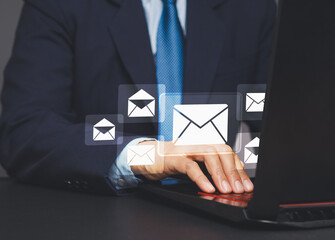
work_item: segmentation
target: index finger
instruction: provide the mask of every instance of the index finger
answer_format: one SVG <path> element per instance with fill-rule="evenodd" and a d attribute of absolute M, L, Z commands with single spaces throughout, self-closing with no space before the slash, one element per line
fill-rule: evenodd
<path fill-rule="evenodd" d="M 208 193 L 212 193 L 215 192 L 215 189 L 208 179 L 204 174 L 200 168 L 197 162 L 185 157 L 181 157 L 176 160 L 175 161 L 174 165 L 177 172 L 188 175 L 188 176 L 192 181 L 196 183 L 199 188 L 203 191 Z"/>

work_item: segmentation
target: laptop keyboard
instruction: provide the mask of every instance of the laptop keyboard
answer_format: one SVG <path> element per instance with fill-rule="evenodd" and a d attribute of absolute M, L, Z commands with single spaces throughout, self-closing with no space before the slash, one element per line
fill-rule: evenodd
<path fill-rule="evenodd" d="M 253 193 L 247 193 L 237 194 L 233 193 L 229 194 L 216 193 L 210 194 L 202 192 L 198 192 L 199 197 L 203 199 L 214 201 L 221 203 L 230 205 L 238 207 L 246 207 L 249 201 L 251 200 Z"/>

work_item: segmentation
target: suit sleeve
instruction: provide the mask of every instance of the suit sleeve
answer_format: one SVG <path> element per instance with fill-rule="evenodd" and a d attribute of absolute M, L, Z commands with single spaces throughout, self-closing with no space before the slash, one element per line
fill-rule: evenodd
<path fill-rule="evenodd" d="M 17 32 L 13 53 L 4 75 L 5 81 L 2 96 L 3 111 L 0 122 L 0 160 L 10 176 L 23 182 L 73 190 L 107 194 L 116 194 L 108 177 L 108 172 L 116 156 L 116 148 L 112 146 L 97 146 L 91 147 L 85 146 L 85 128 L 83 123 L 76 121 L 76 114 L 71 107 L 73 72 L 73 51 L 71 31 L 68 29 L 58 1 L 39 1 L 27 0 L 24 6 Z"/>

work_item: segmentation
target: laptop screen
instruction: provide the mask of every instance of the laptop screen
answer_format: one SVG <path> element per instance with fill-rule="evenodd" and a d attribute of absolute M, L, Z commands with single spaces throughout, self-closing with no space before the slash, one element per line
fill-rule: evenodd
<path fill-rule="evenodd" d="M 335 183 L 334 173 L 335 169 L 335 163 L 333 155 L 333 145 L 335 141 L 335 110 L 334 106 L 335 98 L 334 92 L 335 67 L 335 30 L 334 26 L 335 18 L 335 1 L 327 0 L 318 1 L 310 0 L 283 0 L 281 5 L 271 81 L 268 87 L 265 109 L 263 128 L 256 182 L 255 198 L 272 200 L 277 198 L 282 203 L 331 201 L 335 199 L 335 192 L 333 187 Z"/>

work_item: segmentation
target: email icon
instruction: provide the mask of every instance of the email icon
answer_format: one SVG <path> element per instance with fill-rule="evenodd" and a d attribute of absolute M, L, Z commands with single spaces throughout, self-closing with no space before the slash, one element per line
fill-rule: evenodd
<path fill-rule="evenodd" d="M 103 119 L 93 126 L 93 141 L 110 141 L 115 140 L 115 125 L 109 121 L 105 118 L 103 118 Z"/>
<path fill-rule="evenodd" d="M 247 93 L 246 96 L 246 112 L 263 112 L 265 100 L 265 93 Z"/>
<path fill-rule="evenodd" d="M 257 137 L 250 142 L 246 145 L 245 144 L 244 155 L 244 162 L 249 164 L 250 163 L 257 163 L 258 159 L 259 147 L 260 141 L 261 140 Z"/>
<path fill-rule="evenodd" d="M 192 104 L 186 105 L 175 105 L 173 112 L 173 141 L 175 145 L 194 145 L 217 144 L 226 144 L 228 139 L 228 104 L 198 104 L 194 105 Z"/>
<path fill-rule="evenodd" d="M 143 145 L 139 146 L 138 145 L 134 146 L 129 146 L 127 149 L 127 162 L 129 166 L 148 165 L 153 165 L 155 162 L 155 146 L 153 145 Z"/>
<path fill-rule="evenodd" d="M 142 89 L 136 93 L 128 99 L 128 117 L 134 118 L 135 117 L 154 117 L 155 115 L 155 98 Z"/>

